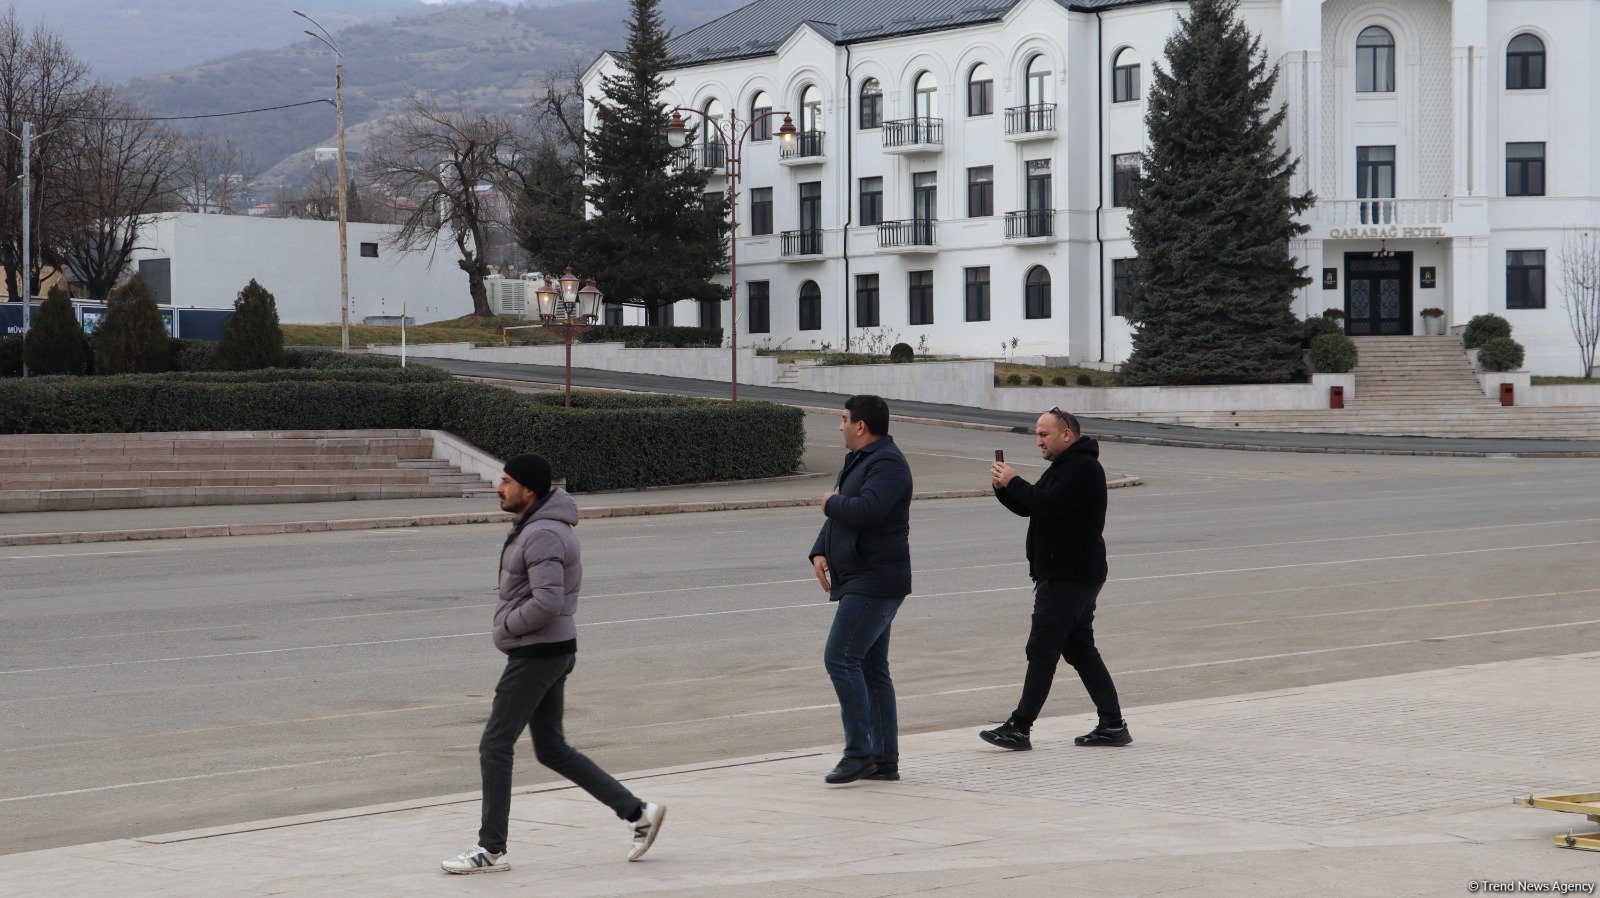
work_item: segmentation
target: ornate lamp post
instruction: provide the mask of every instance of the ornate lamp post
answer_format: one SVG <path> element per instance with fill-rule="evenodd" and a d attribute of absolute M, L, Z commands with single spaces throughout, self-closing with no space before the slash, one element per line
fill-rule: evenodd
<path fill-rule="evenodd" d="M 544 326 L 558 330 L 562 335 L 565 345 L 565 407 L 571 408 L 572 384 L 572 344 L 581 333 L 589 328 L 598 317 L 603 296 L 592 277 L 580 288 L 578 277 L 568 265 L 558 282 L 553 282 L 547 275 L 536 294 L 540 319 Z"/>
<path fill-rule="evenodd" d="M 728 184 L 727 194 L 730 213 L 730 305 L 729 326 L 731 354 L 731 401 L 737 402 L 738 394 L 737 293 L 739 284 L 737 270 L 738 185 L 742 171 L 742 147 L 756 125 L 772 116 L 783 115 L 783 121 L 778 133 L 780 142 L 786 147 L 792 145 L 799 135 L 789 113 L 785 111 L 770 110 L 755 117 L 741 128 L 736 111 L 730 111 L 726 127 L 720 119 L 707 116 L 701 111 L 685 107 L 674 107 L 667 128 L 668 143 L 677 150 L 687 145 L 689 130 L 682 114 L 698 115 L 709 127 L 714 128 L 728 150 L 726 165 Z"/>

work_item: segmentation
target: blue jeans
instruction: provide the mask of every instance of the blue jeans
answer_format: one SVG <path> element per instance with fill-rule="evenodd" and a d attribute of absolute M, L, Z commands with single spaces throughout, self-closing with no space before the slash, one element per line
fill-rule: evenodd
<path fill-rule="evenodd" d="M 891 624 L 904 598 L 865 597 L 846 593 L 839 600 L 824 652 L 825 664 L 839 700 L 845 739 L 844 756 L 848 758 L 871 758 L 881 764 L 898 764 L 898 744 L 896 700 L 888 662 Z"/>

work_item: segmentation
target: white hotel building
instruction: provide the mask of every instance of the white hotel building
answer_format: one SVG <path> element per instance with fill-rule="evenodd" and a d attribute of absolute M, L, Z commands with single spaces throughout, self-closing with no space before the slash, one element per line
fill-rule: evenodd
<path fill-rule="evenodd" d="M 668 102 L 745 123 L 767 108 L 791 112 L 801 138 L 781 150 L 776 115 L 745 143 L 738 200 L 739 322 L 741 342 L 790 347 L 860 345 L 864 334 L 885 331 L 935 352 L 992 357 L 1006 351 L 1110 366 L 1131 351 L 1123 288 L 1128 272 L 1127 168 L 1145 146 L 1144 109 L 1151 68 L 1188 4 L 1134 0 L 759 0 L 673 40 Z M 1295 300 L 1300 316 L 1343 308 L 1352 334 L 1421 334 L 1421 309 L 1439 307 L 1454 329 L 1483 311 L 1508 317 L 1535 373 L 1580 374 L 1558 284 L 1563 232 L 1600 223 L 1600 103 L 1600 0 L 1246 0 L 1240 12 L 1282 71 L 1277 94 L 1289 111 L 1281 139 L 1301 162 L 1295 186 L 1319 197 L 1304 219 L 1312 229 L 1290 247 L 1314 280 Z M 702 139 L 693 159 L 712 171 L 710 190 L 726 190 L 725 148 Z M 678 323 L 725 324 L 725 306 L 680 306 Z M 618 60 L 606 53 L 584 75 L 590 97 Z"/>

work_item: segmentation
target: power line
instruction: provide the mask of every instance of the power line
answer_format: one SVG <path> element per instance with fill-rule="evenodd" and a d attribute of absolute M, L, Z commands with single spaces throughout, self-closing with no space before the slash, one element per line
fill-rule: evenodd
<path fill-rule="evenodd" d="M 207 119 L 230 117 L 278 111 L 325 103 L 333 103 L 330 99 L 322 98 L 289 104 L 217 113 L 174 116 L 138 116 L 130 117 L 108 116 L 67 116 L 69 120 L 80 121 L 137 122 L 175 121 Z"/>

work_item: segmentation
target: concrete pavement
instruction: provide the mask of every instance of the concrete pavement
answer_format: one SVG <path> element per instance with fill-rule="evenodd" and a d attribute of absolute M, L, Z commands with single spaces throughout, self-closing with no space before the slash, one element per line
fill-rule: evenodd
<path fill-rule="evenodd" d="M 0 894 L 69 896 L 368 895 L 551 894 L 564 896 L 642 894 L 805 896 L 854 895 L 1453 896 L 1490 893 L 1484 883 L 1526 882 L 1592 889 L 1600 879 L 1600 854 L 1557 848 L 1552 841 L 1582 818 L 1512 806 L 1512 796 L 1600 786 L 1592 748 L 1600 737 L 1600 652 L 1495 663 L 1135 708 L 1127 713 L 1137 742 L 1127 749 L 1078 749 L 1069 740 L 1091 723 L 1089 716 L 1045 718 L 1036 726 L 1034 752 L 1008 754 L 976 739 L 979 724 L 904 738 L 901 782 L 826 787 L 819 778 L 835 759 L 830 747 L 624 775 L 635 792 L 670 807 L 662 837 L 641 863 L 625 863 L 626 829 L 588 796 L 560 783 L 519 789 L 513 807 L 510 872 L 454 878 L 439 871 L 437 862 L 471 846 L 476 833 L 477 795 L 469 794 L 0 857 Z M 519 768 L 533 765 L 525 742 L 519 749 Z M 1063 675 L 1058 690 L 1081 688 Z"/>

